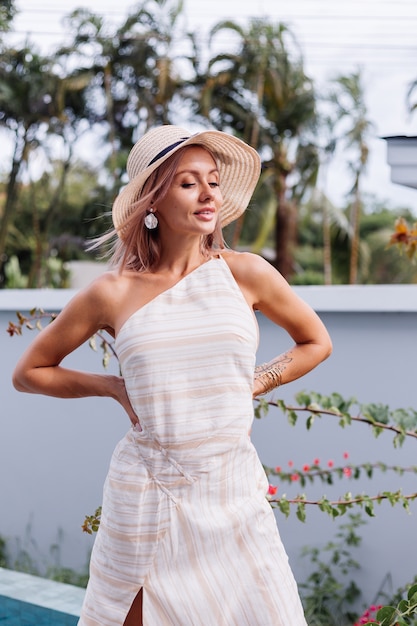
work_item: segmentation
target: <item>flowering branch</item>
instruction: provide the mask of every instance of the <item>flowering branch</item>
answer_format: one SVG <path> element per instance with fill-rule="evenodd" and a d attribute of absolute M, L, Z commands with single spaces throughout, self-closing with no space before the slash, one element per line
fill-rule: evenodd
<path fill-rule="evenodd" d="M 370 626 L 374 625 L 385 626 L 397 626 L 415 623 L 405 619 L 416 615 L 417 609 L 417 584 L 413 584 L 409 589 L 407 593 L 407 598 L 402 599 L 397 606 L 389 606 L 378 607 L 376 614 L 376 621 L 362 621 L 358 622 L 353 626 L 359 626 L 359 624 L 364 624 L 364 626 Z"/>
<path fill-rule="evenodd" d="M 35 308 L 29 312 L 29 318 L 17 311 L 16 315 L 19 323 L 10 322 L 6 330 L 11 337 L 15 335 L 21 336 L 24 328 L 31 330 L 35 329 L 40 330 L 42 329 L 42 319 L 47 318 L 51 322 L 58 316 L 54 313 L 46 313 L 43 309 Z"/>
<path fill-rule="evenodd" d="M 385 491 L 374 496 L 362 494 L 354 496 L 348 492 L 341 499 L 334 501 L 330 501 L 326 496 L 318 500 L 308 500 L 305 494 L 301 494 L 291 499 L 287 498 L 285 494 L 279 498 L 274 498 L 268 497 L 269 502 L 273 508 L 278 508 L 287 518 L 290 513 L 290 505 L 297 505 L 296 514 L 298 519 L 303 522 L 306 520 L 306 513 L 305 509 L 306 505 L 318 506 L 320 510 L 328 514 L 333 518 L 340 516 L 344 514 L 355 505 L 359 505 L 371 517 L 375 517 L 374 508 L 374 503 L 380 504 L 384 500 L 389 501 L 392 506 L 400 502 L 405 510 L 409 511 L 409 502 L 417 499 L 417 493 L 406 495 L 402 494 L 401 490 L 394 492 Z"/>
<path fill-rule="evenodd" d="M 16 313 L 18 322 L 9 322 L 7 330 L 8 334 L 12 337 L 16 335 L 21 336 L 24 328 L 31 330 L 35 329 L 39 331 L 43 329 L 42 320 L 47 319 L 49 324 L 56 319 L 57 314 L 46 312 L 40 308 L 33 308 L 29 313 L 28 317 L 19 312 Z M 104 331 L 99 331 L 89 339 L 89 346 L 95 351 L 97 351 L 97 337 L 100 341 L 100 347 L 103 353 L 102 362 L 104 368 L 107 368 L 111 357 L 117 357 L 114 347 L 113 342 L 109 341 Z"/>
<path fill-rule="evenodd" d="M 359 479 L 362 473 L 365 473 L 368 478 L 372 478 L 375 470 L 379 470 L 383 472 L 391 471 L 401 475 L 405 473 L 413 473 L 417 474 L 417 466 L 412 466 L 406 467 L 395 465 L 390 465 L 380 462 L 373 463 L 351 464 L 335 467 L 333 461 L 328 461 L 328 468 L 322 468 L 318 465 L 320 460 L 316 459 L 312 466 L 305 464 L 302 469 L 293 469 L 287 472 L 283 471 L 281 467 L 278 466 L 274 468 L 263 465 L 264 469 L 267 475 L 278 476 L 280 480 L 290 483 L 297 481 L 303 486 L 308 482 L 312 483 L 317 478 L 330 485 L 334 483 L 333 478 L 336 477 L 340 479 L 347 478 Z M 347 452 L 345 457 L 348 457 Z"/>
<path fill-rule="evenodd" d="M 305 412 L 309 414 L 306 421 L 306 426 L 308 430 L 313 426 L 315 418 L 325 415 L 337 418 L 341 427 L 345 427 L 353 422 L 358 422 L 370 425 L 376 438 L 385 430 L 395 433 L 394 447 L 401 446 L 407 437 L 417 438 L 417 412 L 413 409 L 404 409 L 390 410 L 388 406 L 374 403 L 366 404 L 358 404 L 355 399 L 345 400 L 340 394 L 334 393 L 329 396 L 322 395 L 315 392 L 300 392 L 295 396 L 299 406 L 286 405 L 283 400 L 267 400 L 260 398 L 254 414 L 259 418 L 266 414 L 270 406 L 280 408 L 287 417 L 291 425 L 295 425 L 297 421 L 299 412 Z M 354 406 L 358 414 L 352 415 Z"/>

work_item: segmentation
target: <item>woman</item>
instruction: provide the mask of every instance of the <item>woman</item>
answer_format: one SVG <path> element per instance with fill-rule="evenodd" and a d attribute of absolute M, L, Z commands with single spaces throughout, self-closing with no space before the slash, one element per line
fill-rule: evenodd
<path fill-rule="evenodd" d="M 280 274 L 260 256 L 225 250 L 220 229 L 244 213 L 260 174 L 260 159 L 255 150 L 235 137 L 215 130 L 192 134 L 182 128 L 167 125 L 151 130 L 140 139 L 130 152 L 127 168 L 130 181 L 115 200 L 112 212 L 115 239 L 112 269 L 76 295 L 53 322 L 38 335 L 16 367 L 13 381 L 18 390 L 62 397 L 109 396 L 122 404 L 133 425 L 114 451 L 104 488 L 102 516 L 91 559 L 90 577 L 79 626 L 103 626 L 305 626 L 302 606 L 266 493 L 268 481 L 248 435 L 253 418 L 253 398 L 304 375 L 331 354 L 331 341 L 321 321 L 309 306 L 298 298 Z M 114 336 L 122 377 L 69 370 L 60 365 L 63 359 L 101 328 Z M 295 345 L 254 373 L 258 336 L 254 310 L 258 310 L 287 331 Z"/>

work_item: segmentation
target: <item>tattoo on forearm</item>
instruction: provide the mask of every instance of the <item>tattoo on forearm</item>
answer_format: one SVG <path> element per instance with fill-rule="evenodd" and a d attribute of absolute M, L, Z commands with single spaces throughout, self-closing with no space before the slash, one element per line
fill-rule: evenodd
<path fill-rule="evenodd" d="M 263 386 L 263 394 L 267 393 L 277 387 L 282 385 L 282 374 L 286 368 L 287 365 L 293 360 L 287 352 L 267 363 L 256 366 L 255 371 L 255 380 L 259 381 Z"/>

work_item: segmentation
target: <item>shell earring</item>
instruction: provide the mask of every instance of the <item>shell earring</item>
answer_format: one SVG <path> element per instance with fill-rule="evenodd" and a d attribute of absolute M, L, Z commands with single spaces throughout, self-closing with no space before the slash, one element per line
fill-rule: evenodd
<path fill-rule="evenodd" d="M 155 229 L 158 225 L 158 220 L 155 214 L 154 213 L 154 208 L 150 207 L 146 216 L 144 220 L 145 225 L 147 229 L 151 230 Z"/>

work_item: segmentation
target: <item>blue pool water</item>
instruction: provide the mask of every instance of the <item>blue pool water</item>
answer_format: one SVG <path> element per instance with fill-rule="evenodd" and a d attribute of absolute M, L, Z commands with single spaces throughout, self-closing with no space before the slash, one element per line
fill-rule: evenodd
<path fill-rule="evenodd" d="M 3 596 L 0 596 L 0 622 L 1 626 L 77 626 L 78 617 L 29 603 Z"/>

